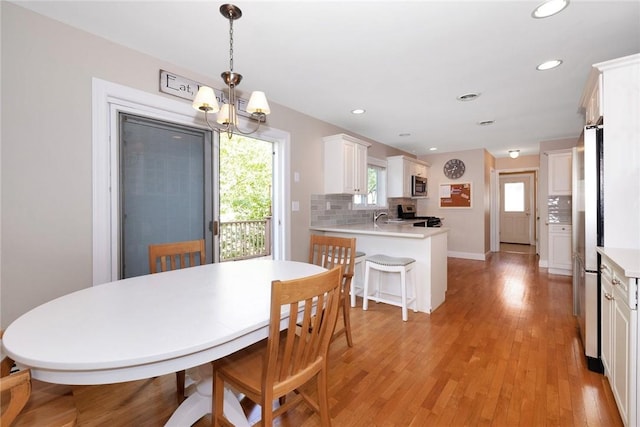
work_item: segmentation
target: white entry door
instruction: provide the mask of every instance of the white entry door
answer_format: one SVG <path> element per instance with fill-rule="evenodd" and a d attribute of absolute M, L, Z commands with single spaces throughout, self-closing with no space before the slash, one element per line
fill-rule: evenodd
<path fill-rule="evenodd" d="M 515 174 L 511 175 L 500 176 L 500 197 L 501 201 L 500 228 L 500 242 L 507 243 L 534 244 L 534 215 L 532 214 L 533 198 L 533 185 L 534 179 L 533 174 Z"/>

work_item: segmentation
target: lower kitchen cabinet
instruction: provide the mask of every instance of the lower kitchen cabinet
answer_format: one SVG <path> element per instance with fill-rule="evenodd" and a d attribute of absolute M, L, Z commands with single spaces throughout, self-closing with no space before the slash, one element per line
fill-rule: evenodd
<path fill-rule="evenodd" d="M 628 255 L 630 263 L 640 264 L 640 251 L 634 250 L 614 250 L 606 248 L 597 249 L 602 255 L 600 265 L 601 287 L 601 355 L 604 368 L 623 422 L 627 426 L 637 426 L 639 421 L 637 417 L 638 399 L 638 327 L 637 304 L 638 278 L 632 276 L 640 276 L 640 268 L 625 268 L 624 258 L 614 257 L 620 253 Z"/>
<path fill-rule="evenodd" d="M 548 243 L 549 247 L 548 254 L 548 271 L 553 274 L 572 275 L 572 246 L 571 225 L 565 224 L 549 224 Z"/>

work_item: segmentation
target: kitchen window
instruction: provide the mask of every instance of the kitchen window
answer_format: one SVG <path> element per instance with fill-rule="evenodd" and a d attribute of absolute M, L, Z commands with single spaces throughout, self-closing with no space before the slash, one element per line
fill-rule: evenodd
<path fill-rule="evenodd" d="M 387 208 L 386 187 L 386 177 L 387 165 L 386 161 L 370 157 L 368 158 L 367 179 L 367 195 L 353 195 L 353 203 L 354 209 Z"/>

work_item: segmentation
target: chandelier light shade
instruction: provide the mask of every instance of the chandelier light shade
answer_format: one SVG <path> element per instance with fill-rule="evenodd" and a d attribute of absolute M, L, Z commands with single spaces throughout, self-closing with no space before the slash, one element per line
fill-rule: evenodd
<path fill-rule="evenodd" d="M 214 113 L 218 112 L 220 108 L 216 99 L 215 94 L 212 88 L 205 86 L 201 86 L 198 91 L 193 103 L 194 108 L 206 112 L 210 112 Z"/>
<path fill-rule="evenodd" d="M 262 123 L 266 120 L 266 115 L 270 114 L 270 109 L 265 93 L 260 91 L 252 91 L 246 110 L 257 123 L 256 129 L 244 131 L 238 127 L 238 115 L 236 110 L 237 100 L 235 88 L 242 80 L 242 75 L 233 71 L 233 21 L 242 17 L 242 12 L 237 6 L 230 4 L 224 4 L 219 9 L 221 14 L 229 20 L 229 37 L 230 53 L 229 70 L 222 73 L 221 76 L 227 88 L 227 102 L 223 102 L 222 106 L 219 105 L 213 89 L 206 86 L 200 86 L 192 105 L 194 109 L 204 112 L 206 122 L 211 129 L 218 132 L 226 132 L 230 139 L 235 131 L 246 136 L 257 131 Z M 208 113 L 217 113 L 216 124 L 212 124 L 209 119 Z"/>
<path fill-rule="evenodd" d="M 264 92 L 258 91 L 251 92 L 252 93 L 246 109 L 249 113 L 253 114 L 258 113 L 270 114 L 270 109 Z"/>

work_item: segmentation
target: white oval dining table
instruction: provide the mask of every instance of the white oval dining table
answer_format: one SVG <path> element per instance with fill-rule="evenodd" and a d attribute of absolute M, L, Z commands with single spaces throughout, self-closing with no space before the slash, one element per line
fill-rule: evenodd
<path fill-rule="evenodd" d="M 300 278 L 325 271 L 322 267 L 300 262 L 262 259 L 211 264 L 115 281 L 87 288 L 58 298 L 33 309 L 15 320 L 6 330 L 2 341 L 4 352 L 13 358 L 19 367 L 30 368 L 33 378 L 51 383 L 79 385 L 116 383 L 154 377 L 195 367 L 225 356 L 265 338 L 268 333 L 271 281 Z M 189 425 L 179 413 L 187 414 L 198 393 L 188 398 L 167 425 Z M 283 312 L 283 326 L 289 313 Z"/>

